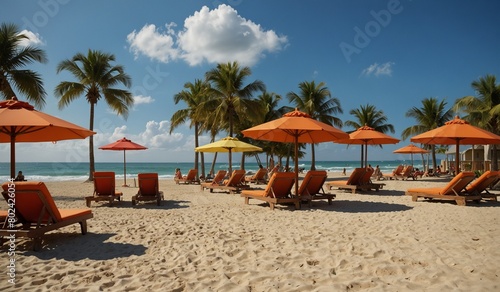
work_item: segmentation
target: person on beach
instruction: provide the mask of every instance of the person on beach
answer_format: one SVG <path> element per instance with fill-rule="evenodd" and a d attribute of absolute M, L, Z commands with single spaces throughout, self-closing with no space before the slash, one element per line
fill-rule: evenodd
<path fill-rule="evenodd" d="M 26 181 L 24 176 L 22 172 L 23 171 L 19 171 L 15 179 L 13 180 L 16 181 Z"/>
<path fill-rule="evenodd" d="M 180 168 L 176 168 L 175 174 L 174 176 L 174 180 L 177 181 L 178 181 L 178 180 L 183 178 Z"/>
<path fill-rule="evenodd" d="M 377 180 L 381 180 L 383 178 L 383 174 L 381 172 L 379 165 L 376 165 L 376 167 L 372 175 L 372 177 L 376 179 Z"/>
<path fill-rule="evenodd" d="M 273 169 L 269 172 L 269 176 L 271 176 L 273 173 L 281 171 L 280 170 L 281 166 L 282 165 L 278 162 Z"/>

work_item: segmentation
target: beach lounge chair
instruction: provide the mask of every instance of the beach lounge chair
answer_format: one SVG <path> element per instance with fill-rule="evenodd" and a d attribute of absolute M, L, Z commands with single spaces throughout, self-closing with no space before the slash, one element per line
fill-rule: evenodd
<path fill-rule="evenodd" d="M 250 176 L 246 176 L 245 179 L 246 182 L 252 182 L 257 184 L 261 183 L 265 184 L 266 182 L 267 169 L 263 168 L 259 168 L 259 169 L 254 175 Z"/>
<path fill-rule="evenodd" d="M 312 200 L 320 200 L 327 199 L 330 206 L 332 201 L 337 196 L 334 194 L 328 194 L 324 192 L 323 186 L 327 178 L 327 171 L 311 171 L 313 170 L 307 172 L 299 187 L 298 194 L 302 201 L 308 201 L 310 206 Z"/>
<path fill-rule="evenodd" d="M 85 197 L 87 207 L 90 207 L 92 201 L 108 201 L 111 207 L 114 200 L 120 201 L 123 194 L 122 192 L 117 192 L 115 189 L 115 172 L 94 172 L 94 191 L 92 196 Z"/>
<path fill-rule="evenodd" d="M 377 191 L 382 188 L 386 184 L 376 183 L 372 183 L 370 179 L 372 174 L 374 170 L 372 169 L 359 168 L 355 168 L 348 179 L 348 180 L 331 181 L 326 184 L 331 190 L 334 186 L 342 190 L 351 190 L 353 194 L 358 190 L 362 190 L 364 191 L 373 189 Z"/>
<path fill-rule="evenodd" d="M 15 212 L 17 223 L 13 228 L 5 224 L 0 230 L 0 237 L 5 237 L 14 234 L 16 238 L 21 237 L 33 238 L 34 245 L 33 247 L 36 252 L 42 248 L 42 238 L 45 233 L 58 229 L 62 227 L 78 223 L 80 224 L 82 234 L 87 234 L 87 228 L 86 220 L 94 217 L 90 209 L 58 209 L 51 195 L 46 186 L 43 182 L 37 182 L 31 181 L 29 182 L 19 182 L 15 184 Z M 3 190 L 2 195 L 8 201 L 10 193 L 8 191 L 10 182 L 2 185 Z"/>
<path fill-rule="evenodd" d="M 183 178 L 175 178 L 176 183 L 179 184 L 181 183 L 186 184 L 200 183 L 200 182 L 197 178 L 197 173 L 198 173 L 197 169 L 190 169 L 187 175 L 182 177 Z"/>
<path fill-rule="evenodd" d="M 466 187 L 466 192 L 471 195 L 480 195 L 482 199 L 488 200 L 497 201 L 497 194 L 495 194 L 488 192 L 487 188 L 495 184 L 500 178 L 500 171 L 485 171 L 481 176 L 476 179 Z"/>
<path fill-rule="evenodd" d="M 215 186 L 222 185 L 224 181 L 225 175 L 226 177 L 227 171 L 225 170 L 219 170 L 214 177 L 212 181 L 208 181 L 200 184 L 201 188 L 201 190 L 204 190 L 204 188 L 208 188 L 211 186 Z"/>
<path fill-rule="evenodd" d="M 234 192 L 238 192 L 244 189 L 250 188 L 249 187 L 249 186 L 244 184 L 245 170 L 233 170 L 231 177 L 223 182 L 222 184 L 214 185 L 212 184 L 202 185 L 202 190 L 207 189 L 209 189 L 211 193 L 216 189 L 224 190 L 229 191 L 232 195 Z"/>
<path fill-rule="evenodd" d="M 461 172 L 456 176 L 445 186 L 441 188 L 440 187 L 424 188 L 411 188 L 406 191 L 406 195 L 412 196 L 412 200 L 416 202 L 418 198 L 422 197 L 428 199 L 435 199 L 452 200 L 456 201 L 457 205 L 465 206 L 467 201 L 472 200 L 478 202 L 482 199 L 480 195 L 473 195 L 467 194 L 466 190 L 466 186 L 476 178 L 473 172 Z"/>
<path fill-rule="evenodd" d="M 132 197 L 132 205 L 136 205 L 140 201 L 156 201 L 157 205 L 160 206 L 162 201 L 164 198 L 163 192 L 159 190 L 158 173 L 138 173 L 138 181 L 139 189 L 136 195 Z"/>
<path fill-rule="evenodd" d="M 277 172 L 272 175 L 265 189 L 263 190 L 242 190 L 241 197 L 245 197 L 245 204 L 249 204 L 249 200 L 250 198 L 264 201 L 269 203 L 271 210 L 273 210 L 276 204 L 293 203 L 296 209 L 300 209 L 300 197 L 291 197 L 291 190 L 295 182 L 295 173 L 289 172 Z"/>
<path fill-rule="evenodd" d="M 408 165 L 406 166 L 405 166 L 400 174 L 395 174 L 396 178 L 401 178 L 402 180 L 406 180 L 410 178 L 412 178 L 414 181 L 416 178 L 413 174 L 413 167 L 412 165 Z"/>
<path fill-rule="evenodd" d="M 383 177 L 385 179 L 390 179 L 388 180 L 396 179 L 397 181 L 397 176 L 401 175 L 404 168 L 404 166 L 403 165 L 399 165 L 391 172 L 393 173 L 384 174 Z"/>

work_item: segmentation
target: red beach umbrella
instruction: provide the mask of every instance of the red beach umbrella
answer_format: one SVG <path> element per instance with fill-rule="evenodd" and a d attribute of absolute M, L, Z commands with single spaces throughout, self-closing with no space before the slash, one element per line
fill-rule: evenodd
<path fill-rule="evenodd" d="M 144 150 L 148 148 L 146 147 L 141 145 L 133 142 L 131 140 L 127 139 L 125 137 L 115 142 L 99 147 L 99 149 L 104 150 L 106 150 L 123 151 L 124 161 L 124 185 L 122 186 L 128 186 L 126 183 L 126 150 Z"/>

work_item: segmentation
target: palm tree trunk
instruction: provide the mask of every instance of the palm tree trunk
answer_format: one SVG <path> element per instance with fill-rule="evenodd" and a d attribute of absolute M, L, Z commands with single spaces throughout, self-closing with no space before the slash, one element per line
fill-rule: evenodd
<path fill-rule="evenodd" d="M 89 176 L 88 181 L 93 181 L 93 175 L 95 171 L 95 165 L 93 136 L 92 134 L 89 138 Z M 93 132 L 94 126 L 94 103 L 90 102 L 90 121 L 89 130 Z"/>
<path fill-rule="evenodd" d="M 491 170 L 496 171 L 499 169 L 498 166 L 498 160 L 497 149 L 497 145 L 493 144 L 495 145 L 492 145 L 491 162 Z"/>
<path fill-rule="evenodd" d="M 199 181 L 199 152 L 196 152 L 195 150 L 194 168 L 195 168 L 197 172 L 196 176 L 196 180 Z M 198 123 L 195 123 L 195 148 L 199 146 L 198 135 Z M 204 175 L 203 176 L 204 178 Z"/>
<path fill-rule="evenodd" d="M 210 175 L 213 177 L 215 173 L 215 171 L 214 171 L 217 158 L 218 153 L 216 152 L 214 155 L 213 161 L 211 167 L 210 171 Z"/>
<path fill-rule="evenodd" d="M 436 156 L 435 145 L 431 145 L 432 156 L 433 170 L 435 171 L 437 168 L 437 163 Z"/>

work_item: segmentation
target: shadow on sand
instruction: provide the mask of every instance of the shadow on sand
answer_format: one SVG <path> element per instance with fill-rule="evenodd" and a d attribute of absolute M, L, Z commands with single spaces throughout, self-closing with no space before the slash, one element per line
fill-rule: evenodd
<path fill-rule="evenodd" d="M 93 203 L 91 209 L 96 208 L 127 208 L 140 209 L 163 210 L 180 209 L 189 207 L 189 201 L 169 200 L 163 200 L 161 206 L 156 206 L 156 201 L 144 202 L 139 202 L 137 205 L 133 206 L 131 201 L 125 201 L 114 201 L 111 207 L 108 202 Z"/>
<path fill-rule="evenodd" d="M 144 255 L 147 248 L 143 245 L 125 243 L 105 242 L 117 234 L 98 234 L 89 232 L 85 235 L 74 233 L 62 233 L 46 234 L 44 237 L 42 250 L 35 253 L 32 249 L 33 243 L 31 239 L 19 241 L 17 247 L 17 253 L 27 256 L 34 256 L 42 260 L 59 259 L 63 259 L 69 261 L 77 261 L 86 259 L 95 260 L 106 260 L 125 257 L 129 257 L 133 255 Z M 6 248 L 5 244 L 2 249 Z"/>
<path fill-rule="evenodd" d="M 327 211 L 339 212 L 350 213 L 369 213 L 392 212 L 397 212 L 411 210 L 413 207 L 401 204 L 387 203 L 380 202 L 360 201 L 354 201 L 335 199 L 330 206 L 325 200 L 324 202 L 318 201 L 314 201 L 311 208 L 306 205 L 302 205 L 302 209 L 319 209 Z"/>

